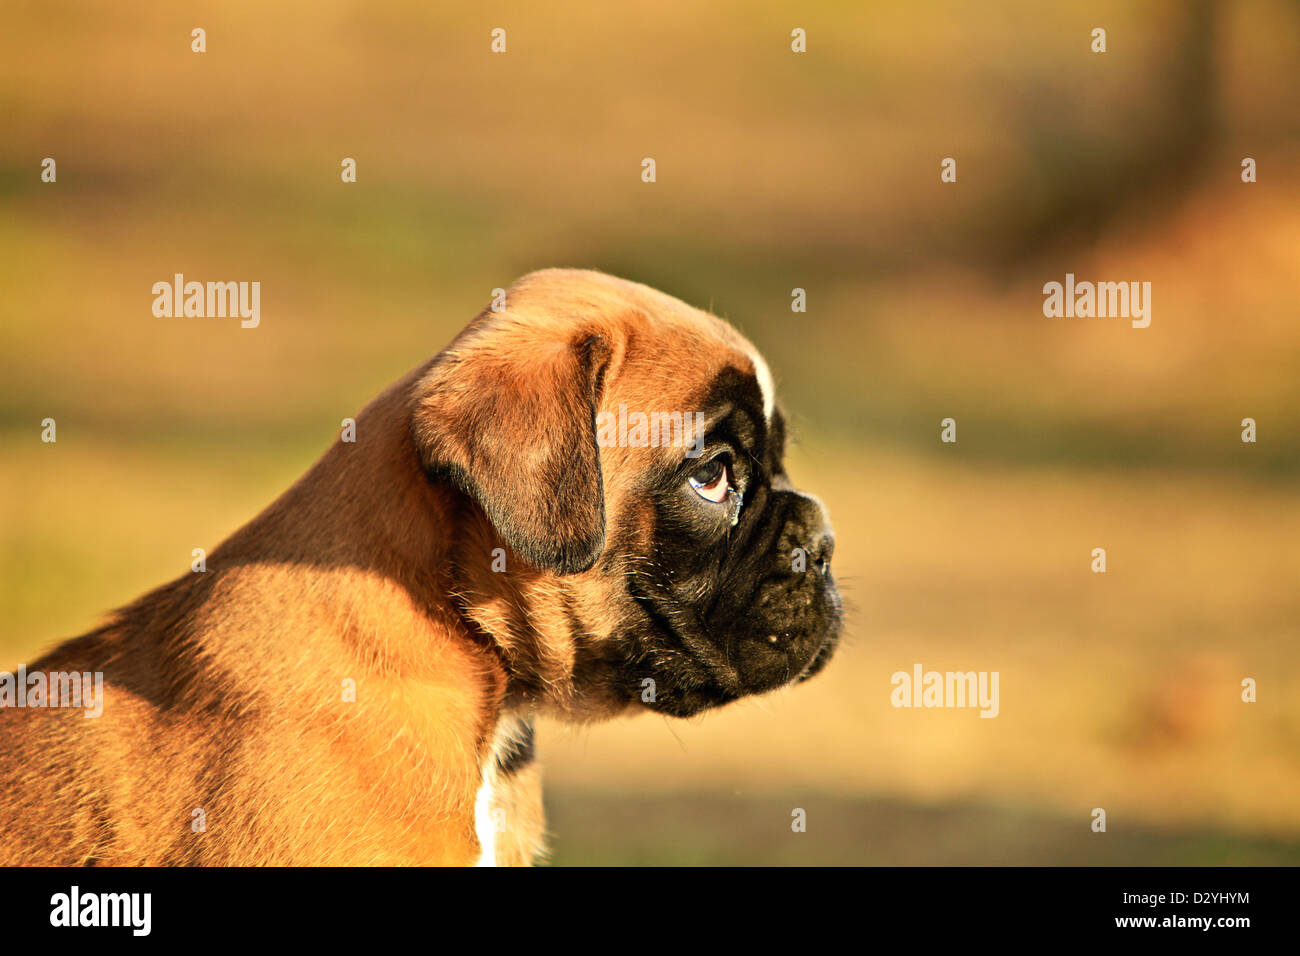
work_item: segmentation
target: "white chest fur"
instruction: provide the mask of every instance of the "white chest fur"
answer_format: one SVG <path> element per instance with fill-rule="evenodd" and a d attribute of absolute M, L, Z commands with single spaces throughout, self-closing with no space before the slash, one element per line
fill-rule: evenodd
<path fill-rule="evenodd" d="M 475 866 L 496 866 L 496 838 L 500 821 L 498 814 L 504 812 L 493 808 L 493 785 L 496 774 L 495 756 L 485 764 L 482 782 L 477 794 L 475 806 L 475 828 L 480 848 L 480 855 Z"/>
<path fill-rule="evenodd" d="M 497 866 L 497 846 L 500 836 L 507 828 L 506 810 L 499 799 L 502 758 L 527 731 L 528 724 L 523 718 L 503 717 L 495 729 L 491 744 L 484 757 L 481 768 L 481 784 L 476 796 L 475 811 L 475 829 L 480 849 L 480 854 L 475 866 Z"/>

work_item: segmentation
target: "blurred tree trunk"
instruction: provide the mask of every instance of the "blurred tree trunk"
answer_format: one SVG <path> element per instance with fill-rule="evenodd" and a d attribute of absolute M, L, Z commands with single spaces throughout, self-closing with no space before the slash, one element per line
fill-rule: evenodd
<path fill-rule="evenodd" d="M 1170 24 L 1168 58 L 1159 83 L 1137 91 L 1121 105 L 1133 107 L 1107 120 L 1120 128 L 1107 130 L 1102 150 L 1095 146 L 1095 122 L 1082 129 L 1060 118 L 1069 113 L 1039 100 L 1037 121 L 1024 131 L 1035 182 L 1048 184 L 1042 201 L 1027 212 L 1020 223 L 1010 222 L 1005 243 L 997 251 L 1005 266 L 1062 243 L 1089 242 L 1099 236 L 1116 217 L 1166 207 L 1184 193 L 1197 174 L 1220 127 L 1217 107 L 1216 28 L 1221 19 L 1218 0 L 1190 0 L 1169 6 L 1179 18 Z M 1014 197 L 1003 196 L 1004 209 L 1014 208 Z M 1051 123 L 1040 122 L 1047 110 L 1055 117 Z"/>

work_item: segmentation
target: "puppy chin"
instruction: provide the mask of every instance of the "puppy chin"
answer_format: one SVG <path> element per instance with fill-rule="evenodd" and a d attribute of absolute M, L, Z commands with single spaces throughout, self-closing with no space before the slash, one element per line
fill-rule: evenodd
<path fill-rule="evenodd" d="M 643 704 L 646 708 L 662 714 L 677 717 L 691 717 L 708 710 L 723 706 L 739 698 L 715 685 L 707 686 L 671 689 L 668 693 L 660 695 L 655 702 Z"/>
<path fill-rule="evenodd" d="M 760 694 L 791 684 L 800 682 L 825 666 L 834 650 L 836 639 L 833 633 L 819 631 L 795 637 L 783 637 L 774 642 L 769 638 L 753 639 L 742 643 L 737 653 L 737 668 L 745 694 Z"/>

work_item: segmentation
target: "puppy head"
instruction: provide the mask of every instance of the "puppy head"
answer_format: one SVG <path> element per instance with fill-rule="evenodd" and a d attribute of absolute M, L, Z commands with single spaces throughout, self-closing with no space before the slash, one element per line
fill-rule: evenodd
<path fill-rule="evenodd" d="M 830 659 L 840 626 L 840 602 L 830 569 L 832 535 L 821 503 L 795 489 L 783 467 L 785 427 L 768 368 L 753 346 L 724 321 L 647 287 L 589 271 L 549 270 L 524 277 L 507 291 L 505 311 L 481 313 L 429 368 L 415 389 L 412 433 L 429 479 L 464 497 L 472 516 L 456 558 L 456 589 L 466 613 L 492 635 L 504 651 L 517 689 L 574 717 L 592 717 L 635 704 L 681 716 L 811 676 Z M 513 567 L 491 569 L 495 544 L 509 548 Z"/>

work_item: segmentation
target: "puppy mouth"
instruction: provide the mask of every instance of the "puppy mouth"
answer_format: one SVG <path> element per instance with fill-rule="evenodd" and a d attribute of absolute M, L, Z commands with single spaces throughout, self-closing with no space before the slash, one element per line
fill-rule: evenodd
<path fill-rule="evenodd" d="M 838 643 L 838 630 L 832 630 L 825 637 L 821 645 L 800 674 L 791 683 L 802 683 L 813 677 L 826 667 L 833 655 Z"/>
<path fill-rule="evenodd" d="M 843 621 L 843 611 L 838 590 L 831 581 L 825 597 L 830 607 L 821 643 L 805 667 L 791 683 L 801 683 L 815 676 L 825 668 L 833 656 L 839 644 Z"/>

